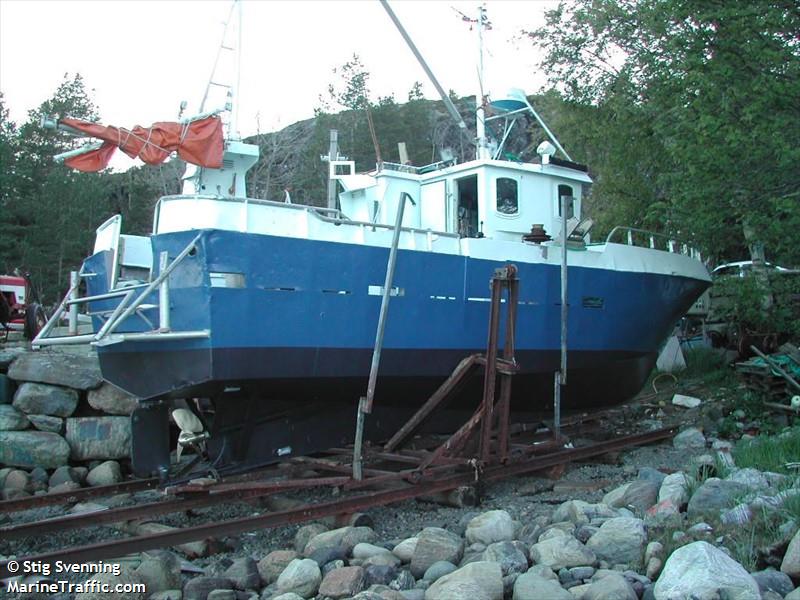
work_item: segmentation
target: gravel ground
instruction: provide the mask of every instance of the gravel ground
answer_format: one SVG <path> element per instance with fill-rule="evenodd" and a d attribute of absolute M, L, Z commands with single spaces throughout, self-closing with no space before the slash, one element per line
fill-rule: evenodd
<path fill-rule="evenodd" d="M 649 467 L 669 472 L 687 467 L 694 456 L 683 450 L 676 450 L 667 442 L 628 450 L 601 461 L 569 465 L 559 479 L 533 476 L 519 477 L 493 483 L 485 490 L 480 507 L 455 508 L 416 500 L 406 501 L 389 506 L 373 508 L 368 511 L 380 540 L 399 540 L 415 535 L 422 527 L 435 526 L 458 531 L 470 512 L 504 508 L 513 518 L 525 523 L 540 515 L 550 514 L 556 505 L 571 499 L 581 499 L 590 502 L 599 502 L 605 493 L 626 482 L 635 479 L 640 468 Z M 718 401 L 707 401 L 701 410 L 651 404 L 638 400 L 618 408 L 607 418 L 584 427 L 573 439 L 577 446 L 587 442 L 588 437 L 599 440 L 653 428 L 652 419 L 657 410 L 661 426 L 697 425 L 714 418 L 723 409 Z M 225 541 L 228 548 L 209 557 L 192 559 L 191 563 L 211 574 L 224 570 L 234 558 L 249 555 L 257 560 L 273 550 L 292 548 L 294 535 L 300 524 L 246 533 Z M 10 542 L 0 541 L 0 554 L 24 556 L 62 547 L 94 543 L 126 535 L 110 527 L 96 527 L 88 529 Z M 256 504 L 224 504 L 218 506 L 159 518 L 158 522 L 178 527 L 248 516 L 262 512 Z M 64 514 L 65 507 L 50 508 L 7 516 L 12 523 Z M 331 488 L 304 492 L 302 500 L 332 499 L 335 493 Z M 115 500 L 121 504 L 151 501 L 157 493 L 145 492 Z M 0 590 L 0 598 L 10 597 Z M 566 484 L 577 484 L 571 488 Z"/>

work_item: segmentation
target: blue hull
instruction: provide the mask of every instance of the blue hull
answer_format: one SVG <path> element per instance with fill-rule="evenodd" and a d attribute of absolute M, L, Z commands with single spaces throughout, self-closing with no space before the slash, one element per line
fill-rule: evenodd
<path fill-rule="evenodd" d="M 264 397 L 352 399 L 363 393 L 366 385 L 381 298 L 373 287 L 383 285 L 388 249 L 383 248 L 208 229 L 199 240 L 197 253 L 186 258 L 170 277 L 172 327 L 175 331 L 210 329 L 209 339 L 121 343 L 98 348 L 104 378 L 141 398 L 213 396 L 232 386 Z M 638 391 L 648 375 L 660 345 L 675 324 L 709 283 L 684 277 L 571 266 L 569 270 L 569 383 L 566 401 L 574 406 L 620 402 Z M 421 251 L 400 250 L 394 282 L 400 293 L 391 300 L 376 398 L 417 403 L 433 390 L 466 354 L 485 350 L 489 309 L 489 280 L 500 262 Z M 535 398 L 543 408 L 551 398 L 552 373 L 558 366 L 560 325 L 560 270 L 552 265 L 517 263 L 520 285 L 516 344 L 520 375 L 514 379 L 514 398 Z M 165 250 L 174 258 L 198 233 L 191 231 L 152 236 L 154 256 Z M 236 287 L 211 287 L 210 273 L 242 274 Z M 139 318 L 118 331 L 148 331 L 152 325 Z M 90 293 L 103 293 L 103 276 L 90 279 Z M 91 270 L 102 273 L 103 255 L 89 258 Z M 112 300 L 92 308 L 112 308 Z M 148 314 L 157 323 L 157 308 Z"/>

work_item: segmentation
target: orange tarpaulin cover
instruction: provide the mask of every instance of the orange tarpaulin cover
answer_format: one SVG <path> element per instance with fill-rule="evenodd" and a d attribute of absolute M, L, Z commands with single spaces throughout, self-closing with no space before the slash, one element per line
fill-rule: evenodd
<path fill-rule="evenodd" d="M 220 118 L 215 115 L 184 124 L 172 122 L 158 122 L 147 128 L 137 126 L 130 130 L 97 124 L 80 120 L 67 118 L 61 119 L 60 123 L 104 141 L 101 147 L 69 158 L 64 161 L 67 166 L 86 172 L 94 172 L 106 168 L 117 146 L 131 158 L 139 157 L 143 162 L 153 165 L 161 163 L 168 157 L 171 152 L 177 151 L 179 157 L 189 163 L 211 168 L 221 168 L 224 151 L 222 125 Z"/>

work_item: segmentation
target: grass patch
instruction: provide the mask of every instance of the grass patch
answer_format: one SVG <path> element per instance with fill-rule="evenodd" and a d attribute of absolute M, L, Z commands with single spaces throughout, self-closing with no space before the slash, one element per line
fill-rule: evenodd
<path fill-rule="evenodd" d="M 759 435 L 756 439 L 738 442 L 733 450 L 733 456 L 736 466 L 742 468 L 751 467 L 763 471 L 771 471 L 794 476 L 798 470 L 785 466 L 789 463 L 800 461 L 800 427 L 796 426 L 776 436 Z"/>
<path fill-rule="evenodd" d="M 787 497 L 779 511 L 785 520 L 791 520 L 800 525 L 800 494 Z"/>
<path fill-rule="evenodd" d="M 722 526 L 719 531 L 725 536 L 725 544 L 731 552 L 733 558 L 738 562 L 749 572 L 759 570 L 762 566 L 757 550 L 771 545 L 779 540 L 781 536 L 779 530 L 780 520 L 775 513 L 771 514 L 766 511 L 761 511 L 753 516 L 753 520 L 748 524 Z"/>
<path fill-rule="evenodd" d="M 726 363 L 724 354 L 710 348 L 696 348 L 685 351 L 684 355 L 687 365 L 686 369 L 679 374 L 682 379 L 688 378 L 700 380 L 704 384 L 717 384 L 726 382 L 730 377 L 730 370 Z"/>

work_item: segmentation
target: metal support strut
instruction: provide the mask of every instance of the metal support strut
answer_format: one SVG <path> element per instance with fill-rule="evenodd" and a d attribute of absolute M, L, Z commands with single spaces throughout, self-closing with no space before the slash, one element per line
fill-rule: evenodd
<path fill-rule="evenodd" d="M 517 371 L 515 356 L 515 330 L 518 294 L 517 268 L 513 264 L 495 270 L 491 283 L 492 292 L 486 353 L 472 355 L 461 361 L 452 374 L 431 397 L 385 445 L 384 452 L 393 452 L 412 436 L 434 411 L 452 397 L 474 367 L 480 365 L 484 367 L 484 384 L 481 404 L 467 422 L 422 461 L 420 471 L 433 466 L 451 464 L 455 457 L 467 458 L 465 449 L 471 444 L 478 452 L 477 456 L 471 456 L 477 473 L 487 465 L 504 463 L 508 460 L 511 378 Z M 502 295 L 505 289 L 507 297 L 506 302 L 505 336 L 502 357 L 498 357 L 499 334 L 501 318 Z M 494 400 L 499 377 L 499 400 Z M 475 432 L 479 432 L 476 444 L 474 438 Z"/>

